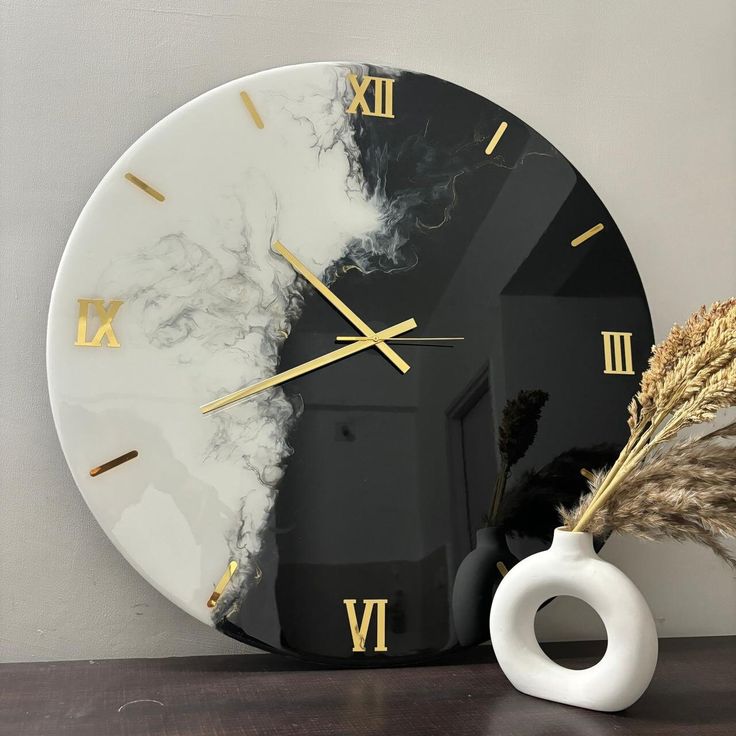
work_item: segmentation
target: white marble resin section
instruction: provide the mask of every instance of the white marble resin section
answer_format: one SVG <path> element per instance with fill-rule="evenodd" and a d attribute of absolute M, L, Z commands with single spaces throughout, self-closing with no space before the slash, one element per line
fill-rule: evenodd
<path fill-rule="evenodd" d="M 293 269 L 269 248 L 278 237 L 318 274 L 344 253 L 348 244 L 383 228 L 385 204 L 367 197 L 346 109 L 349 92 L 347 66 L 315 64 L 262 73 L 224 85 L 184 106 L 149 131 L 122 156 L 97 188 L 71 235 L 53 294 L 49 322 L 48 365 L 52 405 L 64 452 L 87 503 L 107 534 L 132 565 L 170 599 L 201 621 L 212 624 L 212 614 L 205 601 L 233 556 L 241 565 L 225 605 L 245 592 L 289 448 L 285 436 L 297 412 L 279 388 L 213 415 L 201 416 L 200 404 L 276 372 L 279 349 L 300 309 Z M 121 349 L 75 347 L 78 298 L 124 299 L 114 323 Z M 140 457 L 93 479 L 89 469 L 134 448 Z M 161 204 L 123 178 L 129 170 L 165 195 Z M 240 99 L 241 89 L 248 92 L 266 125 L 259 130 Z"/>

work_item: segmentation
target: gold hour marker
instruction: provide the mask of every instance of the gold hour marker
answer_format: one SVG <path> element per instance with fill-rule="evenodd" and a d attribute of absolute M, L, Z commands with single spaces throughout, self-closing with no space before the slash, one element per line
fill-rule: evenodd
<path fill-rule="evenodd" d="M 130 172 L 125 174 L 125 179 L 132 183 L 153 198 L 160 202 L 165 201 L 165 196 L 145 182 Z"/>
<path fill-rule="evenodd" d="M 90 469 L 89 473 L 91 477 L 95 477 L 137 457 L 138 457 L 138 451 L 132 450 L 118 457 L 108 461 L 94 468 Z"/>
<path fill-rule="evenodd" d="M 501 122 L 487 146 L 485 150 L 485 155 L 491 155 L 504 133 L 508 127 L 508 123 L 504 121 L 505 122 Z"/>
<path fill-rule="evenodd" d="M 238 567 L 238 563 L 234 560 L 230 561 L 226 570 L 215 587 L 213 592 L 207 602 L 207 607 L 214 608 L 222 594 Z"/>
<path fill-rule="evenodd" d="M 262 129 L 265 127 L 262 119 L 250 97 L 245 91 L 241 91 L 240 96 L 244 104 L 251 116 L 257 128 Z"/>
<path fill-rule="evenodd" d="M 500 574 L 504 577 L 508 574 L 508 569 L 502 561 L 497 561 L 496 566 Z"/>
<path fill-rule="evenodd" d="M 358 624 L 356 605 L 357 599 L 343 599 L 346 609 L 353 646 L 352 652 L 366 652 L 366 642 L 374 608 L 377 612 L 376 619 L 376 644 L 373 651 L 378 652 L 384 652 L 388 651 L 386 644 L 386 607 L 389 599 L 363 599 L 364 608 L 360 624 Z"/>
<path fill-rule="evenodd" d="M 347 114 L 357 114 L 359 108 L 363 115 L 390 118 L 394 118 L 393 109 L 393 93 L 394 79 L 375 77 L 366 75 L 359 81 L 355 73 L 349 73 L 348 79 L 355 94 L 353 100 L 346 110 Z M 371 85 L 373 85 L 374 99 L 374 106 L 372 110 L 365 95 Z"/>
<path fill-rule="evenodd" d="M 101 347 L 103 338 L 106 339 L 108 347 L 119 348 L 120 344 L 113 330 L 112 321 L 123 302 L 119 300 L 110 300 L 106 308 L 103 299 L 78 299 L 79 309 L 77 331 L 77 338 L 74 346 L 95 347 Z M 100 324 L 92 340 L 87 340 L 88 313 L 89 305 L 93 305 Z"/>
<path fill-rule="evenodd" d="M 631 332 L 620 332 L 602 331 L 604 346 L 604 374 L 617 375 L 634 375 L 632 360 Z"/>
<path fill-rule="evenodd" d="M 580 235 L 575 238 L 571 241 L 571 245 L 573 248 L 580 245 L 604 229 L 604 225 L 602 223 L 598 223 Z"/>

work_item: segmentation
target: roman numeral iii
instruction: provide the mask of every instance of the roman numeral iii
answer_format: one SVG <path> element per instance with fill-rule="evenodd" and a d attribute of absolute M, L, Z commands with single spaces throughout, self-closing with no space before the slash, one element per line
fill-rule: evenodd
<path fill-rule="evenodd" d="M 79 307 L 79 314 L 78 318 L 76 346 L 93 347 L 101 347 L 104 338 L 108 347 L 119 348 L 120 344 L 113 329 L 112 322 L 123 301 L 119 300 L 111 300 L 106 308 L 103 299 L 78 299 Z M 99 325 L 92 339 L 87 339 L 89 306 L 92 305 Z"/>
<path fill-rule="evenodd" d="M 358 625 L 356 606 L 356 599 L 344 599 L 343 602 L 346 608 L 353 646 L 352 652 L 366 652 L 366 642 L 374 608 L 376 612 L 376 642 L 373 652 L 386 652 L 385 628 L 387 599 L 363 599 L 364 607 L 360 625 Z"/>
<path fill-rule="evenodd" d="M 352 73 L 347 76 L 355 93 L 353 100 L 346 110 L 347 114 L 357 114 L 359 108 L 363 115 L 390 118 L 394 118 L 393 109 L 393 79 L 368 76 L 364 76 L 359 83 L 356 75 Z M 371 86 L 373 87 L 374 106 L 372 110 L 365 97 L 366 93 Z"/>
<path fill-rule="evenodd" d="M 602 331 L 604 354 L 604 374 L 619 375 L 633 375 L 632 353 L 631 340 L 632 333 L 628 332 L 622 332 Z"/>

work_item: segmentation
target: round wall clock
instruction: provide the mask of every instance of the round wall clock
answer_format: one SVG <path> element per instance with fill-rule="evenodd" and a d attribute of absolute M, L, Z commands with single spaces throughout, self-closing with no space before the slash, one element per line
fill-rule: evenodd
<path fill-rule="evenodd" d="M 88 505 L 113 544 L 150 583 L 190 615 L 246 643 L 325 662 L 360 666 L 416 661 L 486 638 L 464 620 L 478 610 L 487 623 L 489 589 L 513 562 L 550 544 L 559 502 L 572 503 L 587 487 L 582 473 L 606 465 L 627 436 L 625 412 L 653 340 L 643 287 L 622 235 L 593 189 L 553 146 L 514 115 L 474 93 L 432 76 L 358 63 L 313 63 L 263 72 L 225 84 L 181 107 L 140 138 L 108 172 L 88 202 L 70 237 L 54 287 L 48 329 L 48 373 L 54 417 L 66 459 Z"/>

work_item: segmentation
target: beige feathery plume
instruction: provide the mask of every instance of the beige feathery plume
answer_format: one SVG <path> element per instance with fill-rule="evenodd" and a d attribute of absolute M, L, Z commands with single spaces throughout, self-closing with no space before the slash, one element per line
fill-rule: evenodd
<path fill-rule="evenodd" d="M 585 530 L 596 536 L 604 536 L 614 531 L 647 539 L 673 538 L 680 541 L 694 541 L 706 545 L 736 568 L 736 559 L 724 546 L 719 538 L 723 536 L 736 536 L 736 445 L 725 446 L 718 441 L 722 438 L 731 438 L 736 435 L 736 422 L 705 436 L 658 448 L 620 483 L 615 495 L 593 515 Z M 589 484 L 592 491 L 573 510 L 560 509 L 561 517 L 568 528 L 575 527 L 604 477 L 604 473 L 597 473 Z"/>
<path fill-rule="evenodd" d="M 713 374 L 724 369 L 733 371 L 736 354 L 736 298 L 723 302 L 716 302 L 708 309 L 703 307 L 692 315 L 682 327 L 675 324 L 663 342 L 653 348 L 648 368 L 642 376 L 640 388 L 629 406 L 629 425 L 632 433 L 644 423 L 665 412 L 670 413 L 679 409 L 707 385 Z"/>
<path fill-rule="evenodd" d="M 606 514 L 609 521 L 619 517 L 610 516 L 613 503 L 622 504 L 628 495 L 637 491 L 631 477 L 642 470 L 647 456 L 664 443 L 672 440 L 684 428 L 711 420 L 720 409 L 736 405 L 736 297 L 724 302 L 716 302 L 709 308 L 703 307 L 691 316 L 683 326 L 675 325 L 665 340 L 653 348 L 648 369 L 643 373 L 640 389 L 629 405 L 629 419 L 630 437 L 614 465 L 604 475 L 598 477 L 590 495 L 575 512 L 566 516 L 575 531 L 586 531 L 597 527 L 597 514 Z M 630 498 L 624 508 L 635 508 Z M 699 484 L 697 492 L 703 492 L 703 486 Z"/>

